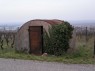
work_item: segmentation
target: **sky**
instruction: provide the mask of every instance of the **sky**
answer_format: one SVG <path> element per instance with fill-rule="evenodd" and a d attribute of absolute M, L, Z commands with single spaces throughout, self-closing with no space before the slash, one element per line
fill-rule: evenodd
<path fill-rule="evenodd" d="M 69 21 L 80 20 L 95 20 L 95 0 L 0 0 L 0 23 L 24 23 L 30 20 L 37 19 L 57 19 Z"/>

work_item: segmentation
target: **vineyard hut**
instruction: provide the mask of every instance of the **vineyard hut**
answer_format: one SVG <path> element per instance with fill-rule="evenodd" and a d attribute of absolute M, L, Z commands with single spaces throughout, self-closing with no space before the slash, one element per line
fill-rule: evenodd
<path fill-rule="evenodd" d="M 25 23 L 25 24 L 21 26 L 16 35 L 16 40 L 15 45 L 17 46 L 15 46 L 17 51 L 20 51 L 34 54 L 38 55 L 43 53 L 43 45 L 44 39 L 43 41 L 43 36 L 44 30 L 48 35 L 49 37 L 49 31 L 48 31 L 51 26 L 54 25 L 64 23 L 63 21 L 59 20 L 32 20 Z"/>

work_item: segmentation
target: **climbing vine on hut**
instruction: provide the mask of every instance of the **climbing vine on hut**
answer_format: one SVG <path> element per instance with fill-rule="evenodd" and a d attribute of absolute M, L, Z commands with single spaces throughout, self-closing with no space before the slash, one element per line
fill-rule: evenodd
<path fill-rule="evenodd" d="M 64 23 L 57 25 L 53 25 L 52 28 L 49 29 L 50 38 L 45 32 L 44 37 L 44 42 L 45 40 L 44 45 L 44 51 L 50 54 L 57 55 L 55 56 L 64 55 L 62 54 L 66 53 L 69 48 L 69 42 L 72 37 L 72 34 L 73 28 L 68 22 L 64 22 Z"/>

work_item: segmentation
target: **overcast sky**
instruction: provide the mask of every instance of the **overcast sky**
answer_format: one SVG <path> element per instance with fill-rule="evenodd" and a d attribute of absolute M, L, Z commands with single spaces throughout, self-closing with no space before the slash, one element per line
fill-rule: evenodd
<path fill-rule="evenodd" d="M 95 20 L 95 0 L 0 0 L 0 23 L 10 23 L 15 22 L 13 23 L 20 22 L 26 22 L 33 19 L 55 19 L 68 20 L 66 21 L 73 20 Z"/>

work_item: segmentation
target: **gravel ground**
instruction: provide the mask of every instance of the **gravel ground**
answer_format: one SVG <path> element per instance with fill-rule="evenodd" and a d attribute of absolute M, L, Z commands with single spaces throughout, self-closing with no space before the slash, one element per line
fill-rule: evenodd
<path fill-rule="evenodd" d="M 95 65 L 89 64 L 66 64 L 54 62 L 44 62 L 38 61 L 26 60 L 12 59 L 6 59 L 0 58 L 0 71 L 95 71 Z"/>

